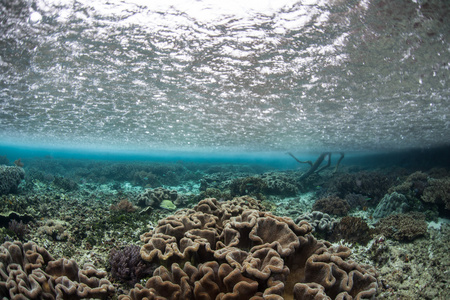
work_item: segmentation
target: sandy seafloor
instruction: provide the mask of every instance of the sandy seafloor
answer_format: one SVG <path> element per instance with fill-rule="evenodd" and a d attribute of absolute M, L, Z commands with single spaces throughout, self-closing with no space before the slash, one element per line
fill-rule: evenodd
<path fill-rule="evenodd" d="M 172 214 L 179 208 L 191 207 L 204 198 L 214 197 L 221 201 L 247 194 L 258 199 L 265 208 L 277 215 L 290 217 L 295 220 L 301 214 L 311 212 L 316 201 L 334 194 L 346 201 L 353 201 L 347 211 L 338 215 L 329 214 L 338 222 L 346 215 L 358 217 L 365 221 L 371 230 L 366 241 L 350 241 L 339 236 L 337 231 L 317 232 L 315 236 L 352 247 L 352 260 L 373 266 L 377 269 L 379 285 L 377 299 L 450 299 L 450 203 L 450 170 L 446 167 L 412 166 L 362 166 L 343 163 L 336 173 L 330 168 L 310 176 L 306 182 L 299 182 L 298 178 L 306 171 L 306 167 L 299 168 L 294 161 L 290 170 L 274 170 L 267 166 L 225 163 L 220 164 L 184 162 L 165 163 L 151 162 L 115 162 L 88 160 L 45 158 L 21 159 L 26 175 L 15 193 L 0 196 L 0 212 L 5 217 L 12 211 L 30 216 L 25 222 L 27 228 L 22 232 L 13 232 L 5 219 L 0 229 L 0 238 L 2 242 L 15 240 L 35 242 L 46 249 L 56 258 L 72 258 L 80 265 L 91 262 L 98 269 L 110 271 L 108 257 L 111 249 L 121 249 L 129 245 L 141 246 L 140 235 L 154 227 L 160 219 Z M 394 191 L 404 194 L 410 202 L 405 212 L 416 211 L 424 213 L 428 229 L 409 240 L 391 238 L 376 228 L 381 218 L 374 217 L 375 209 L 385 195 Z M 139 204 L 137 199 L 145 190 L 156 188 L 175 191 L 181 200 L 175 211 L 156 206 L 143 213 L 145 205 Z M 109 280 L 115 284 L 117 295 L 125 293 L 131 288 L 110 276 Z M 121 200 L 128 200 L 135 207 L 128 210 L 116 207 Z M 435 203 L 426 202 L 437 188 L 436 181 L 443 184 L 438 196 L 434 196 Z M 276 180 L 277 187 L 258 187 L 258 183 Z M 237 183 L 246 178 L 251 178 L 242 186 Z"/>

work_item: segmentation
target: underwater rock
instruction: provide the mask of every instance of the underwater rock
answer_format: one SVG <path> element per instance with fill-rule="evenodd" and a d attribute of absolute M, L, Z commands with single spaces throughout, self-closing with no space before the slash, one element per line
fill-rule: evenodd
<path fill-rule="evenodd" d="M 25 176 L 25 172 L 23 168 L 16 166 L 12 166 L 0 165 L 0 195 L 12 193 L 16 193 L 19 185 Z"/>

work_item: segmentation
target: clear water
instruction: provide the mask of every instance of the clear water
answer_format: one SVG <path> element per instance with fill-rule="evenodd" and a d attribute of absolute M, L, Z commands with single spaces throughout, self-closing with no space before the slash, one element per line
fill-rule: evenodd
<path fill-rule="evenodd" d="M 448 1 L 395 0 L 385 1 L 320 1 L 268 1 L 86 0 L 2 1 L 0 15 L 0 140 L 3 145 L 67 149 L 89 149 L 99 151 L 140 151 L 144 153 L 164 151 L 228 153 L 267 153 L 336 151 L 367 152 L 441 146 L 450 142 L 450 23 L 448 19 L 450 5 Z"/>

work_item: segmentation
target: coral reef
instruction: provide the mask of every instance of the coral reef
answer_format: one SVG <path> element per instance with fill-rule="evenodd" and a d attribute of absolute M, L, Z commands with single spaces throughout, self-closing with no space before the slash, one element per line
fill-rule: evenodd
<path fill-rule="evenodd" d="M 420 171 L 418 171 L 409 175 L 404 181 L 397 185 L 391 187 L 388 191 L 390 193 L 397 192 L 404 195 L 408 198 L 417 197 L 421 196 L 428 183 L 427 184 L 428 175 Z"/>
<path fill-rule="evenodd" d="M 64 241 L 69 240 L 70 236 L 66 229 L 67 224 L 65 222 L 53 220 L 48 220 L 38 228 L 38 233 L 45 235 L 54 240 L 59 241 Z"/>
<path fill-rule="evenodd" d="M 0 195 L 12 193 L 16 193 L 19 185 L 22 180 L 25 176 L 25 172 L 22 167 L 14 166 L 10 166 L 0 165 Z"/>
<path fill-rule="evenodd" d="M 312 226 L 313 230 L 312 232 L 323 233 L 321 234 L 327 235 L 332 232 L 334 227 L 338 222 L 335 218 L 332 218 L 329 214 L 318 211 L 313 211 L 309 213 L 305 213 L 297 217 L 295 223 L 299 224 L 303 221 L 307 222 Z"/>
<path fill-rule="evenodd" d="M 134 212 L 136 209 L 131 202 L 127 199 L 123 199 L 116 205 L 111 205 L 110 208 L 111 211 L 115 211 L 130 212 Z"/>
<path fill-rule="evenodd" d="M 409 203 L 408 199 L 402 194 L 395 192 L 390 193 L 392 194 L 386 194 L 381 200 L 376 207 L 372 215 L 375 218 L 382 218 L 394 214 L 405 213 L 412 210 L 413 204 Z"/>
<path fill-rule="evenodd" d="M 143 260 L 140 255 L 140 247 L 136 245 L 130 245 L 121 250 L 112 249 L 109 255 L 109 261 L 111 276 L 113 279 L 127 284 L 133 286 L 141 280 L 141 279 L 153 274 L 153 273 L 156 268 L 156 264 L 151 264 Z"/>
<path fill-rule="evenodd" d="M 288 174 L 276 172 L 272 172 L 268 173 L 261 174 L 261 179 L 266 182 L 266 193 L 274 195 L 291 196 L 295 196 L 299 191 L 299 190 L 292 174 Z"/>
<path fill-rule="evenodd" d="M 340 198 L 345 198 L 347 194 L 360 194 L 371 199 L 370 204 L 375 206 L 381 198 L 385 195 L 392 184 L 393 180 L 392 175 L 386 174 L 379 172 L 359 172 L 357 173 L 351 173 L 339 174 L 332 178 L 328 184 L 327 182 L 328 189 L 328 193 L 336 193 Z"/>
<path fill-rule="evenodd" d="M 365 209 L 367 208 L 369 204 L 370 198 L 360 194 L 350 193 L 345 196 L 345 200 L 347 201 L 351 208 L 351 210 L 360 209 Z"/>
<path fill-rule="evenodd" d="M 379 223 L 376 226 L 376 231 L 381 234 L 385 235 L 387 237 L 402 241 L 410 241 L 418 237 L 425 235 L 427 231 L 427 224 L 425 220 L 425 215 L 421 213 L 415 212 L 411 212 L 406 214 L 399 214 L 391 215 L 385 218 L 381 219 Z"/>
<path fill-rule="evenodd" d="M 377 282 L 373 269 L 357 264 L 347 259 L 352 254 L 349 248 L 342 246 L 333 247 L 330 243 L 316 240 L 310 233 L 313 228 L 306 222 L 294 223 L 292 219 L 285 217 L 278 217 L 266 212 L 247 208 L 240 205 L 254 206 L 258 203 L 253 199 L 240 197 L 226 202 L 219 202 L 215 199 L 205 199 L 192 209 L 185 209 L 160 221 L 155 229 L 142 235 L 141 239 L 144 243 L 140 252 L 143 259 L 147 261 L 162 264 L 144 286 L 138 284 L 127 296 L 120 296 L 120 299 L 215 299 L 304 299 L 305 295 L 347 299 L 373 297 L 377 290 Z"/>
<path fill-rule="evenodd" d="M 18 222 L 14 219 L 13 219 L 9 222 L 8 227 L 8 229 L 15 234 L 16 237 L 20 239 L 23 239 L 24 237 L 29 231 L 28 225 L 23 223 L 23 222 L 21 219 L 20 222 Z"/>
<path fill-rule="evenodd" d="M 73 179 L 65 177 L 59 176 L 55 176 L 54 181 L 53 179 L 53 184 L 59 188 L 63 189 L 65 191 L 72 191 L 78 189 L 78 185 Z"/>
<path fill-rule="evenodd" d="M 174 190 L 170 190 L 160 187 L 159 188 L 151 189 L 147 189 L 137 197 L 137 204 L 140 206 L 146 206 L 159 207 L 161 203 L 165 200 L 169 200 L 176 203 L 178 198 L 178 193 Z"/>
<path fill-rule="evenodd" d="M 446 210 L 450 210 L 450 177 L 445 177 L 440 179 L 436 179 L 430 178 L 428 181 L 428 186 L 424 190 L 423 194 L 421 198 L 424 202 L 438 204 L 444 206 Z"/>
<path fill-rule="evenodd" d="M 114 287 L 106 278 L 106 272 L 97 270 L 91 265 L 86 264 L 81 270 L 74 260 L 70 260 L 63 258 L 56 260 L 43 248 L 32 242 L 23 244 L 19 242 L 6 242 L 0 246 L 0 296 L 15 299 L 70 299 L 93 298 L 105 298 L 114 292 Z"/>
<path fill-rule="evenodd" d="M 428 229 L 429 234 L 422 238 L 406 243 L 379 237 L 371 244 L 366 249 L 365 247 L 355 248 L 354 254 L 362 256 L 360 259 L 368 259 L 374 262 L 380 275 L 380 294 L 377 295 L 377 299 L 425 299 L 429 300 L 436 299 L 450 299 L 449 280 L 448 271 L 450 268 L 450 254 L 448 250 L 450 243 L 450 224 L 443 223 L 440 229 Z"/>
<path fill-rule="evenodd" d="M 336 196 L 330 196 L 325 198 L 319 199 L 315 202 L 312 208 L 315 211 L 320 211 L 329 214 L 339 216 L 343 216 L 347 214 L 350 208 L 350 207 L 346 200 L 340 198 Z"/>
<path fill-rule="evenodd" d="M 332 236 L 331 241 L 338 241 L 343 239 L 347 242 L 352 243 L 358 243 L 362 245 L 366 245 L 372 238 L 373 232 L 369 227 L 367 223 L 362 219 L 358 217 L 348 216 L 344 216 L 335 227 Z"/>
<path fill-rule="evenodd" d="M 267 183 L 259 177 L 252 176 L 248 177 L 242 178 L 237 178 L 232 181 L 229 186 L 230 192 L 233 197 L 238 196 L 249 195 L 254 196 L 260 199 L 262 198 L 262 193 L 267 190 Z"/>

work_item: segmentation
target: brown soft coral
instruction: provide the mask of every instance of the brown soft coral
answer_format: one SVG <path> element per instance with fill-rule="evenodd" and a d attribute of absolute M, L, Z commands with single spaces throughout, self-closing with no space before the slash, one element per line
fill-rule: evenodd
<path fill-rule="evenodd" d="M 232 204 L 219 202 L 214 199 L 207 199 L 192 209 L 183 211 L 174 216 L 162 220 L 157 228 L 141 237 L 146 244 L 141 248 L 142 259 L 154 261 L 156 259 L 165 266 L 156 270 L 145 286 L 138 285 L 121 299 L 209 299 L 303 299 L 304 294 L 313 295 L 311 299 L 327 299 L 331 297 L 346 299 L 374 296 L 376 294 L 377 282 L 372 270 L 347 260 L 351 253 L 350 249 L 342 246 L 334 248 L 328 242 L 318 241 L 310 233 L 312 228 L 306 221 L 296 225 L 291 218 L 273 216 L 269 213 L 253 210 L 243 210 L 240 215 L 232 217 Z"/>
<path fill-rule="evenodd" d="M 83 269 L 79 269 L 77 264 L 72 260 L 63 259 L 55 260 L 44 248 L 38 247 L 35 243 L 31 242 L 23 244 L 19 242 L 5 242 L 0 248 L 0 295 L 3 297 L 9 297 L 13 299 L 20 299 L 25 296 L 28 299 L 60 299 L 73 298 L 77 299 L 82 298 L 104 298 L 113 293 L 114 289 L 113 285 L 106 279 L 106 272 L 98 271 L 92 266 L 86 264 Z"/>

